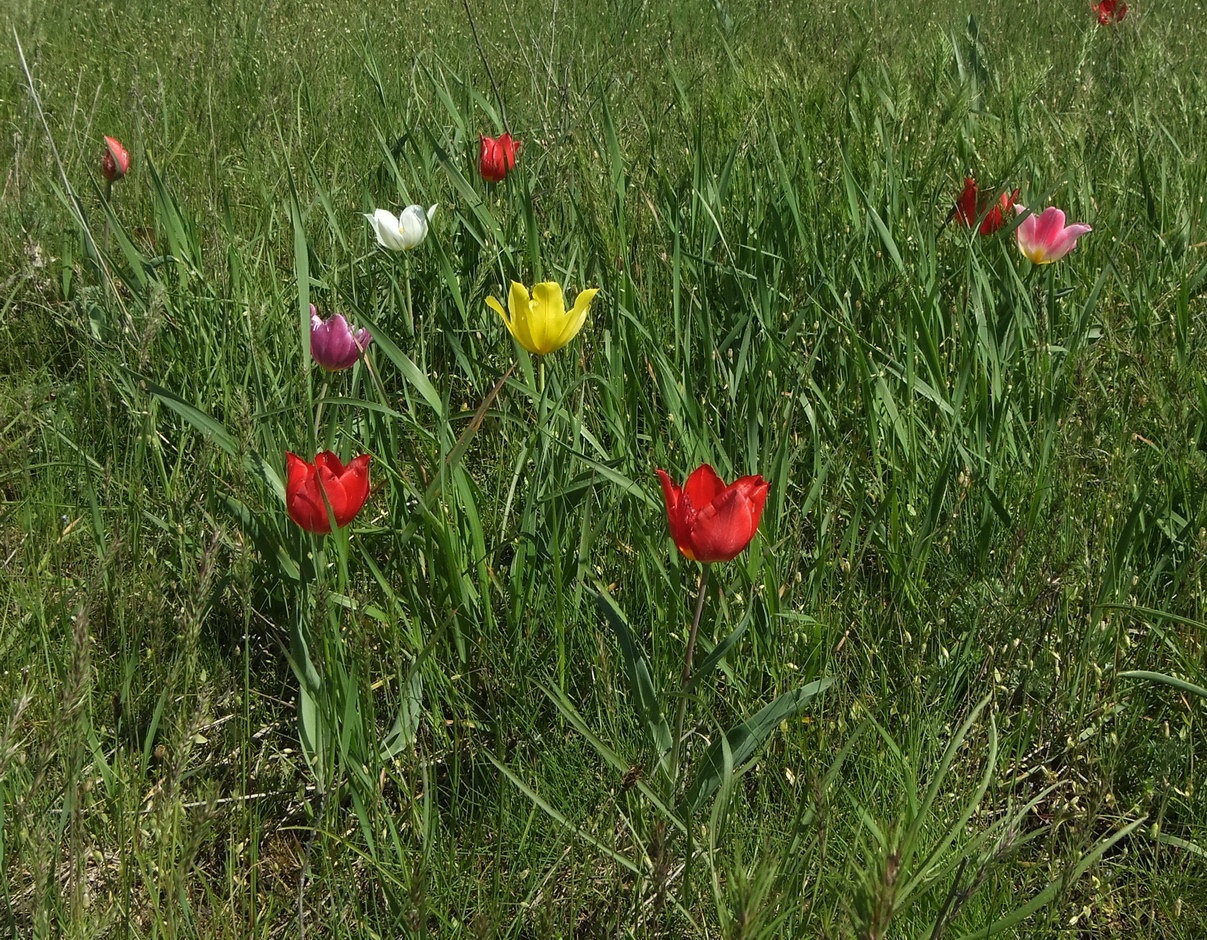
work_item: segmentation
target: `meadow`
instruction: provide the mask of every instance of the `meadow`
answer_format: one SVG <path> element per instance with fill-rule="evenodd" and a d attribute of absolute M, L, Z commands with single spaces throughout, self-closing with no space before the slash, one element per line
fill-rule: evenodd
<path fill-rule="evenodd" d="M 1207 541 L 1207 7 L 1136 0 L 1124 19 L 1102 25 L 1084 0 L 1042 4 L 609 0 L 601 4 L 427 0 L 377 7 L 342 0 L 12 1 L 3 13 L 0 158 L 0 935 L 27 938 L 723 937 L 728 938 L 1201 938 L 1207 935 L 1207 614 L 1203 556 Z M 705 462 L 726 481 L 757 473 L 770 484 L 758 534 L 735 559 L 702 567 L 675 549 L 656 468 L 680 482 Z M 370 492 L 359 514 L 327 536 L 303 531 L 286 510 L 286 458 L 370 455 Z M 579 335 L 548 356 L 528 353 L 487 304 L 513 281 L 599 289 Z M 1093 227 L 1060 261 L 1035 266 L 1017 248 L 1019 215 L 984 235 L 953 210 L 966 178 Z M 373 332 L 353 368 L 326 373 L 310 355 L 310 305 Z M 423 243 L 401 253 L 379 246 L 364 213 L 438 204 Z M 496 184 L 479 174 L 479 138 L 507 130 L 522 142 L 513 168 Z M 109 190 L 101 173 L 105 134 L 122 140 L 131 165 Z M 693 669 L 682 672 L 694 614 L 700 621 Z"/>

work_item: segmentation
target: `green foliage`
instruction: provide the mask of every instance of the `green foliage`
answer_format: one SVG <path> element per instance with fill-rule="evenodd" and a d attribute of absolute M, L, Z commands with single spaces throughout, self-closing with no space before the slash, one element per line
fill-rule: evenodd
<path fill-rule="evenodd" d="M 458 5 L 245 4 L 16 2 L 4 11 L 10 66 L 1 92 L 0 325 L 0 935 L 264 938 L 297 934 L 299 906 L 307 936 L 1024 937 L 1198 937 L 1207 934 L 1203 706 L 1205 676 L 1207 173 L 1203 18 L 1137 1 L 1124 23 L 1100 29 L 1085 6 L 995 7 L 717 3 L 470 4 L 478 40 Z M 690 814 L 666 790 L 668 747 L 696 574 L 669 543 L 653 468 L 680 477 L 706 459 L 725 477 L 760 472 L 772 485 L 760 533 L 744 555 L 718 568 L 703 623 L 683 745 Z M 299 533 L 282 507 L 284 451 L 372 453 L 372 496 L 351 528 L 325 540 Z M 964 175 L 1095 227 L 1064 261 L 1033 271 L 1004 232 L 983 239 L 948 216 Z M 514 279 L 603 289 L 579 338 L 543 363 L 519 350 L 483 299 Z M 327 376 L 306 353 L 309 303 L 375 332 L 368 364 Z M 377 248 L 361 212 L 439 202 L 429 239 L 402 259 Z M 504 117 L 524 146 L 506 183 L 489 188 L 476 175 L 477 134 L 501 131 Z M 97 171 L 104 133 L 122 138 L 134 163 L 106 201 Z"/>

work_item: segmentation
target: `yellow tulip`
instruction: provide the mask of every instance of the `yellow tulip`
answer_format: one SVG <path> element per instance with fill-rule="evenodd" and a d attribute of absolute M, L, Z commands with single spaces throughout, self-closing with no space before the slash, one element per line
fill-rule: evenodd
<path fill-rule="evenodd" d="M 566 311 L 562 287 L 557 282 L 544 282 L 533 285 L 531 298 L 525 285 L 512 281 L 508 301 L 509 312 L 504 310 L 498 299 L 492 295 L 487 298 L 486 304 L 501 316 L 511 334 L 528 351 L 535 354 L 546 355 L 559 349 L 575 337 L 584 325 L 589 307 L 599 289 L 588 289 L 579 293 L 571 310 Z"/>

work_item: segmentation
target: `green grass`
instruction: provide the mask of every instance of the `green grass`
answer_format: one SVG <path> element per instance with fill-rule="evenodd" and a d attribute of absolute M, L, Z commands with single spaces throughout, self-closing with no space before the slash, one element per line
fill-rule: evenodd
<path fill-rule="evenodd" d="M 444 1 L 409 5 L 17 2 L 6 11 L 0 111 L 0 284 L 0 932 L 29 937 L 290 938 L 306 937 L 1201 937 L 1207 934 L 1205 546 L 1207 542 L 1207 127 L 1202 6 L 1137 3 L 1123 24 L 1099 29 L 1086 5 L 661 3 L 472 5 L 477 32 L 521 151 L 517 169 L 497 188 L 477 178 L 477 134 L 501 131 L 503 115 L 462 6 Z M 749 551 L 714 570 L 698 660 L 735 628 L 745 631 L 688 702 L 687 762 L 780 695 L 825 677 L 834 683 L 772 732 L 752 763 L 685 818 L 660 763 L 603 590 L 626 618 L 664 712 L 673 714 L 697 573 L 668 540 L 655 466 L 681 478 L 700 462 L 772 482 L 766 515 Z M 966 173 L 1095 227 L 1060 263 L 1033 271 L 1006 234 L 980 239 L 946 218 Z M 317 541 L 288 521 L 279 489 L 286 450 L 309 453 L 372 454 L 373 495 L 349 533 Z M 602 288 L 583 333 L 541 369 L 483 303 L 513 279 Z M 372 369 L 324 375 L 304 345 L 308 302 L 373 329 Z M 430 238 L 403 260 L 378 249 L 360 212 L 440 202 Z M 98 174 L 102 134 L 119 136 L 135 161 L 106 208 Z"/>

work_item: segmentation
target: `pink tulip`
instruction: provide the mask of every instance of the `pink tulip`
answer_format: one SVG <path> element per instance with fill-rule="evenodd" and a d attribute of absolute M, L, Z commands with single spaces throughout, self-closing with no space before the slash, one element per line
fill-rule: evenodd
<path fill-rule="evenodd" d="M 105 136 L 106 150 L 102 158 L 102 175 L 110 184 L 128 173 L 130 163 L 130 155 L 121 143 L 115 137 Z"/>
<path fill-rule="evenodd" d="M 354 330 L 342 315 L 336 314 L 325 321 L 319 316 L 315 307 L 311 304 L 311 353 L 316 362 L 325 369 L 333 372 L 348 368 L 355 364 L 372 340 L 372 336 L 367 329 Z"/>
<path fill-rule="evenodd" d="M 1035 264 L 1047 264 L 1058 260 L 1075 248 L 1080 237 L 1092 230 L 1090 225 L 1079 223 L 1065 226 L 1066 217 L 1063 211 L 1054 207 L 1047 208 L 1038 216 L 1030 212 L 1025 206 L 1015 205 L 1015 212 L 1023 219 L 1016 229 L 1016 236 L 1019 248 L 1026 257 Z"/>

